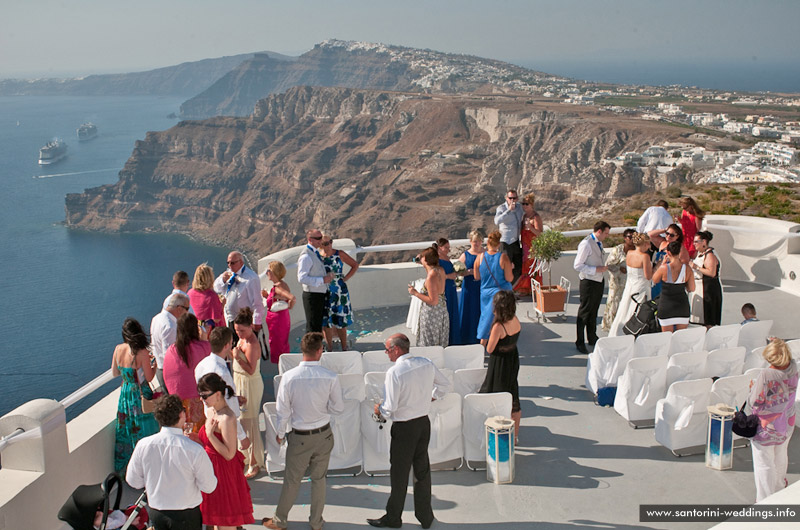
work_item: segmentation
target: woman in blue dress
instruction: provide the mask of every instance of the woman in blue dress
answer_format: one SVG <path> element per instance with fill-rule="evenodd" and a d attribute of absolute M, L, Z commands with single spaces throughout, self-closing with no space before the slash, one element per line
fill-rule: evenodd
<path fill-rule="evenodd" d="M 449 241 L 445 238 L 440 238 L 432 245 L 437 250 L 439 257 L 439 265 L 443 268 L 446 278 L 444 291 L 449 319 L 449 345 L 455 345 L 462 344 L 459 319 L 458 304 L 458 295 L 455 283 L 456 273 L 453 265 L 449 258 L 450 246 Z"/>
<path fill-rule="evenodd" d="M 478 324 L 481 315 L 480 300 L 480 282 L 474 278 L 473 270 L 476 259 L 483 251 L 483 234 L 477 230 L 473 230 L 469 235 L 471 246 L 458 258 L 465 265 L 466 269 L 464 273 L 459 303 L 459 324 L 461 336 L 460 344 L 478 344 L 477 334 Z"/>
<path fill-rule="evenodd" d="M 487 251 L 478 256 L 473 269 L 476 280 L 480 280 L 480 296 L 481 314 L 478 326 L 477 337 L 483 345 L 487 344 L 489 338 L 494 315 L 493 298 L 496 293 L 501 290 L 512 290 L 511 281 L 513 277 L 512 265 L 510 259 L 505 253 L 500 251 L 500 241 L 501 235 L 499 231 L 490 233 L 487 239 Z"/>
<path fill-rule="evenodd" d="M 353 324 L 350 295 L 346 283 L 359 268 L 359 264 L 345 252 L 332 248 L 332 236 L 323 233 L 320 249 L 326 273 L 334 272 L 334 277 L 328 285 L 327 302 L 322 324 L 324 334 L 328 347 L 328 351 L 333 351 L 333 334 L 334 330 L 339 338 L 342 351 L 348 350 L 347 338 L 347 327 Z M 347 274 L 343 274 L 344 265 L 348 265 L 350 268 Z"/>

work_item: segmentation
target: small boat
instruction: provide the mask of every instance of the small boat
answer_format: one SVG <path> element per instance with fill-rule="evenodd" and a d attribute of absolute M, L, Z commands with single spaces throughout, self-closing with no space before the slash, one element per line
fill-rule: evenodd
<path fill-rule="evenodd" d="M 49 142 L 39 150 L 39 165 L 48 165 L 53 164 L 66 157 L 67 153 L 67 145 L 62 139 L 54 139 L 53 141 Z"/>
<path fill-rule="evenodd" d="M 98 133 L 96 125 L 90 122 L 88 122 L 83 124 L 76 130 L 78 139 L 80 141 L 87 141 L 92 139 L 96 137 Z"/>

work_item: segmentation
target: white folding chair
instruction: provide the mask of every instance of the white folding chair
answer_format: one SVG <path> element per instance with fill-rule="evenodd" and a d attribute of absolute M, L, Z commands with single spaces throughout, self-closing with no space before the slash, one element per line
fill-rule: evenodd
<path fill-rule="evenodd" d="M 284 443 L 279 446 L 276 441 L 277 431 L 277 415 L 275 402 L 265 402 L 262 408 L 265 419 L 266 430 L 265 433 L 265 445 L 267 454 L 265 459 L 267 471 L 270 476 L 274 478 L 276 473 L 284 472 L 286 455 L 287 444 Z M 287 430 L 291 430 L 291 425 L 288 425 Z"/>
<path fill-rule="evenodd" d="M 800 339 L 793 339 L 795 340 L 786 341 L 786 343 L 789 348 L 791 352 L 792 358 L 796 360 L 800 360 Z"/>
<path fill-rule="evenodd" d="M 668 356 L 672 333 L 668 332 L 659 332 L 640 335 L 635 340 L 633 358 L 640 358 L 656 356 Z"/>
<path fill-rule="evenodd" d="M 380 403 L 385 397 L 385 381 L 386 371 L 377 371 L 375 372 L 368 372 L 364 374 L 365 392 L 365 400 L 368 401 L 372 404 Z"/>
<path fill-rule="evenodd" d="M 754 382 L 756 379 L 760 374 L 763 369 L 764 368 L 750 368 L 745 371 L 744 375 L 748 376 L 750 383 Z"/>
<path fill-rule="evenodd" d="M 478 392 L 486 376 L 487 368 L 479 368 L 459 369 L 454 372 L 454 391 L 463 397 L 469 394 Z"/>
<path fill-rule="evenodd" d="M 282 374 L 291 369 L 298 366 L 302 360 L 302 354 L 283 353 L 285 354 L 280 355 L 278 364 L 279 374 Z"/>
<path fill-rule="evenodd" d="M 389 452 L 391 439 L 390 434 L 392 422 L 389 418 L 384 424 L 373 421 L 374 403 L 368 399 L 361 402 L 360 407 L 363 466 L 364 471 L 371 476 L 388 474 L 390 469 L 390 456 Z"/>
<path fill-rule="evenodd" d="M 709 352 L 706 362 L 706 377 L 722 377 L 740 375 L 744 372 L 745 348 L 737 346 L 735 347 L 717 349 L 713 351 Z"/>
<path fill-rule="evenodd" d="M 708 416 L 707 409 L 712 382 L 710 378 L 704 378 L 677 382 L 670 386 L 665 398 L 658 401 L 655 414 L 655 440 L 678 456 L 683 456 L 687 454 L 699 454 L 694 452 L 690 453 L 679 454 L 678 451 L 699 446 L 704 448 L 707 434 Z"/>
<path fill-rule="evenodd" d="M 737 323 L 728 325 L 714 326 L 707 330 L 703 348 L 707 351 L 711 351 L 724 348 L 730 348 L 738 346 L 738 338 L 742 325 Z"/>
<path fill-rule="evenodd" d="M 277 400 L 278 391 L 280 386 L 280 382 L 282 379 L 282 375 L 280 374 L 275 374 L 277 375 L 273 376 L 273 381 L 274 395 Z"/>
<path fill-rule="evenodd" d="M 440 346 L 414 346 L 410 347 L 411 356 L 425 357 L 432 361 L 436 367 L 440 369 L 445 368 L 444 353 L 444 348 Z"/>
<path fill-rule="evenodd" d="M 746 323 L 742 326 L 739 334 L 738 345 L 746 348 L 747 352 L 750 352 L 754 349 L 766 345 L 766 341 L 773 324 L 773 320 L 764 320 Z"/>
<path fill-rule="evenodd" d="M 598 340 L 593 350 L 588 357 L 586 377 L 586 388 L 595 394 L 601 388 L 609 386 L 616 386 L 618 377 L 622 374 L 627 363 L 633 356 L 634 346 L 634 338 L 631 334 L 614 337 L 603 337 Z"/>
<path fill-rule="evenodd" d="M 363 373 L 365 374 L 369 372 L 386 372 L 394 363 L 390 361 L 385 351 L 383 350 L 372 350 L 363 353 L 362 356 Z"/>
<path fill-rule="evenodd" d="M 666 382 L 668 390 L 673 383 L 680 381 L 705 378 L 705 369 L 708 353 L 704 351 L 694 352 L 676 353 L 669 358 L 667 369 Z"/>
<path fill-rule="evenodd" d="M 428 449 L 430 464 L 439 468 L 456 469 L 460 468 L 463 462 L 462 421 L 462 397 L 455 393 L 448 393 L 442 398 L 432 402 L 429 417 L 431 425 L 431 434 Z"/>
<path fill-rule="evenodd" d="M 668 358 L 665 354 L 652 357 L 635 358 L 628 361 L 627 366 L 619 380 L 613 408 L 634 428 L 649 426 L 653 425 L 655 410 L 657 401 L 666 395 L 666 377 Z"/>
<path fill-rule="evenodd" d="M 743 371 L 748 371 L 754 368 L 766 368 L 770 365 L 763 357 L 763 352 L 766 346 L 760 346 L 746 353 L 744 364 Z"/>
<path fill-rule="evenodd" d="M 363 375 L 363 363 L 361 353 L 357 351 L 344 351 L 342 352 L 324 352 L 320 360 L 321 366 L 325 367 L 338 374 L 356 374 Z"/>
<path fill-rule="evenodd" d="M 455 371 L 460 369 L 481 368 L 484 366 L 484 359 L 485 351 L 483 346 L 479 344 L 471 345 L 459 345 L 449 346 L 444 349 L 444 360 L 445 368 Z"/>
<path fill-rule="evenodd" d="M 709 400 L 709 405 L 715 405 L 721 403 L 733 407 L 741 407 L 743 402 L 748 398 L 749 394 L 751 377 L 747 374 L 741 374 L 732 376 L 722 377 L 714 382 L 711 388 Z"/>
<path fill-rule="evenodd" d="M 361 403 L 364 399 L 365 389 L 364 377 L 359 374 L 343 374 L 338 376 L 344 400 L 344 412 L 331 415 L 331 426 L 334 436 L 334 447 L 331 453 L 330 458 L 328 476 L 359 475 L 363 469 L 362 439 L 361 432 Z"/>
<path fill-rule="evenodd" d="M 706 332 L 706 328 L 702 326 L 697 327 L 691 327 L 673 332 L 671 337 L 669 355 L 684 352 L 695 352 L 703 350 L 704 340 Z"/>
<path fill-rule="evenodd" d="M 512 397 L 510 393 L 502 392 L 501 393 L 469 394 L 463 399 L 463 425 L 464 459 L 468 468 L 472 470 L 485 469 L 485 422 L 488 417 L 495 416 L 511 417 Z"/>

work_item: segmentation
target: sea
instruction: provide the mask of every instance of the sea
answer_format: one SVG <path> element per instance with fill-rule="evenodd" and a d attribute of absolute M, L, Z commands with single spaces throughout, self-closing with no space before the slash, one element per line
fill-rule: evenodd
<path fill-rule="evenodd" d="M 121 324 L 128 315 L 138 319 L 148 332 L 151 318 L 160 311 L 163 299 L 170 294 L 172 273 L 183 269 L 192 276 L 197 265 L 206 261 L 217 271 L 224 270 L 227 250 L 211 247 L 178 235 L 98 233 L 65 228 L 64 195 L 114 182 L 137 142 L 149 131 L 168 129 L 178 121 L 167 116 L 177 112 L 184 98 L 168 97 L 0 97 L 0 278 L 4 286 L 0 302 L 0 416 L 35 397 L 60 400 L 110 368 L 114 346 L 121 342 Z M 56 136 L 68 143 L 68 157 L 51 166 L 38 166 L 38 149 Z M 120 383 L 119 378 L 67 410 L 68 417 L 72 418 Z M 100 135 L 88 142 L 77 142 L 76 128 L 88 120 L 96 124 Z"/>

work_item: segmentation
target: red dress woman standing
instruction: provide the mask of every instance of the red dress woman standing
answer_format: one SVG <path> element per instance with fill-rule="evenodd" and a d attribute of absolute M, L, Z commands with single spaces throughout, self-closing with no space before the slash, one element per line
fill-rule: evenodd
<path fill-rule="evenodd" d="M 696 233 L 702 229 L 702 224 L 705 213 L 696 203 L 693 198 L 687 196 L 681 198 L 679 203 L 682 208 L 681 216 L 679 220 L 683 233 L 683 245 L 689 253 L 690 258 L 694 259 L 697 253 L 694 243 L 694 237 Z"/>
<path fill-rule="evenodd" d="M 514 291 L 521 294 L 531 294 L 531 278 L 529 274 L 531 269 L 534 265 L 534 258 L 530 256 L 531 244 L 533 240 L 543 231 L 543 225 L 541 217 L 534 209 L 534 193 L 529 193 L 523 199 L 521 203 L 524 213 L 520 238 L 522 247 L 523 259 L 521 275 L 513 287 Z M 541 274 L 537 274 L 535 279 L 541 283 Z"/>

